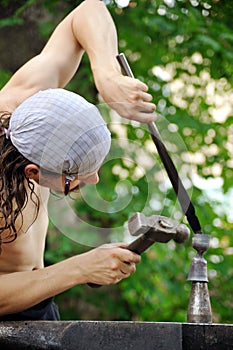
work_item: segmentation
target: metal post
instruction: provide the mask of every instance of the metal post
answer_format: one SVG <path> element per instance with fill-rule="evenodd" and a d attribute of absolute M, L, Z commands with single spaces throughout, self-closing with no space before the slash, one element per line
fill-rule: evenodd
<path fill-rule="evenodd" d="M 192 244 L 193 248 L 197 251 L 197 255 L 193 258 L 190 269 L 188 280 L 192 282 L 192 287 L 189 302 L 187 317 L 187 322 L 192 323 L 212 323 L 212 314 L 210 301 L 209 296 L 208 287 L 207 264 L 206 260 L 203 257 L 204 252 L 208 249 L 209 245 L 210 236 L 205 234 L 194 234 L 192 240 Z"/>

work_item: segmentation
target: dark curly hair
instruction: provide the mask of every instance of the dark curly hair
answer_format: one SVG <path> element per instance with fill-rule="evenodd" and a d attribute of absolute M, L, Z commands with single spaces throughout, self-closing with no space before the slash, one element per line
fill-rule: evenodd
<path fill-rule="evenodd" d="M 22 219 L 21 228 L 23 224 L 23 217 L 22 212 L 28 202 L 29 197 L 36 206 L 36 213 L 32 223 L 36 220 L 39 209 L 39 199 L 34 190 L 35 186 L 33 182 L 26 178 L 24 170 L 26 165 L 32 163 L 28 160 L 15 148 L 10 139 L 7 139 L 5 135 L 0 136 L 0 216 L 1 220 L 0 231 L 0 253 L 2 243 L 9 243 L 14 241 L 17 237 L 17 231 L 15 225 L 16 220 L 20 215 Z M 8 127 L 10 115 L 9 113 L 1 113 L 0 122 L 0 127 Z M 6 235 L 6 229 L 8 232 Z"/>

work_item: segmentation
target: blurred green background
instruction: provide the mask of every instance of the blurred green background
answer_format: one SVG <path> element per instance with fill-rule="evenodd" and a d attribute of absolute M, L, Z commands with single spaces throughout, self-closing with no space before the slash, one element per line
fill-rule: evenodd
<path fill-rule="evenodd" d="M 208 262 L 209 287 L 214 323 L 233 323 L 233 215 L 232 211 L 233 199 L 233 53 L 233 3 L 226 0 L 179 0 L 129 1 L 106 1 L 117 27 L 119 39 L 119 51 L 125 53 L 136 77 L 147 83 L 157 106 L 158 119 L 156 124 L 190 195 L 205 233 L 211 236 L 210 248 L 204 256 Z M 80 197 L 66 202 L 53 199 L 51 203 L 50 224 L 46 254 L 46 263 L 50 264 L 86 251 L 92 247 L 107 242 L 128 240 L 127 219 L 137 210 L 147 215 L 161 214 L 186 223 L 175 195 L 145 126 L 120 118 L 103 103 L 95 88 L 87 56 L 84 57 L 79 70 L 67 88 L 80 94 L 93 103 L 98 104 L 112 132 L 113 142 L 111 152 L 100 172 L 100 183 L 85 189 Z M 191 259 L 195 254 L 190 240 L 181 246 L 170 241 L 167 245 L 157 244 L 144 253 L 136 274 L 114 286 L 95 289 L 83 285 L 74 287 L 56 298 L 63 319 L 169 321 L 185 322 L 191 285 L 187 280 Z M 58 22 L 82 1 L 41 0 L 15 1 L 0 1 L 0 86 L 4 85 L 11 75 L 25 62 L 40 51 Z"/>

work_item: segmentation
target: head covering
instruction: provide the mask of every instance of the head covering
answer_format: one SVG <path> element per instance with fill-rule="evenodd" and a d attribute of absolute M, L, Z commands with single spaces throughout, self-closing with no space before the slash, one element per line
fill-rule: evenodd
<path fill-rule="evenodd" d="M 60 174 L 62 173 L 76 175 L 88 175 L 98 170 L 110 149 L 111 137 L 106 125 L 97 108 L 82 97 L 72 92 L 62 89 L 48 89 L 37 93 L 25 100 L 11 115 L 9 128 L 11 141 L 21 154 L 30 161 L 38 165 L 48 171 Z"/>

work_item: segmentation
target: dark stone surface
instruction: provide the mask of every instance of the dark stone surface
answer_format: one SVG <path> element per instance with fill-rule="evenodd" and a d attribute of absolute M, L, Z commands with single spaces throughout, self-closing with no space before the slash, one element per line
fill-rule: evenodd
<path fill-rule="evenodd" d="M 181 343 L 182 339 L 181 334 L 181 329 L 179 324 L 150 323 L 132 322 L 86 322 L 88 323 L 81 322 L 77 329 L 77 324 L 72 324 L 62 339 L 62 343 L 63 349 L 89 349 L 118 350 L 141 349 L 145 350 L 154 349 L 169 349 L 172 344 L 172 349 L 176 350 L 181 349 Z"/>
<path fill-rule="evenodd" d="M 22 321 L 18 322 L 0 322 L 0 349 L 15 349 L 40 350 L 44 349 L 59 350 L 128 350 L 150 350 L 154 349 L 159 350 L 178 350 L 182 349 L 187 350 L 228 350 L 233 349 L 233 325 L 215 324 L 162 323 L 144 322 L 121 322 L 99 321 L 31 321 L 27 322 Z"/>
<path fill-rule="evenodd" d="M 233 349 L 233 325 L 229 324 L 197 324 L 199 325 L 193 324 L 182 324 L 183 344 L 183 349 L 188 350 L 228 350 Z"/>

